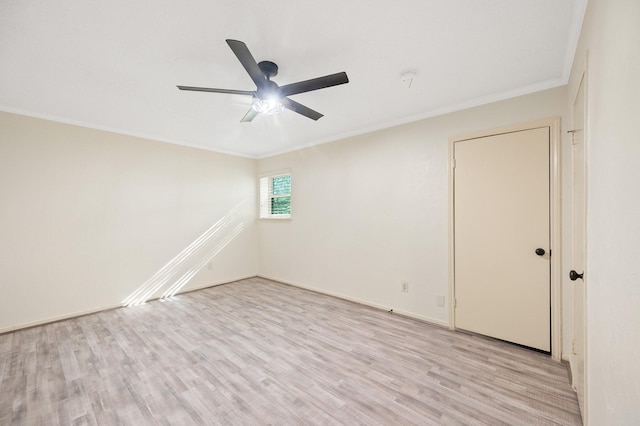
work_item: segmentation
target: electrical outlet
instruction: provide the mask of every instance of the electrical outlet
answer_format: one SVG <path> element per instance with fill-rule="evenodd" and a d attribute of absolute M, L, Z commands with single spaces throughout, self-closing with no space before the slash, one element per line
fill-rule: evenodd
<path fill-rule="evenodd" d="M 401 291 L 404 292 L 408 292 L 409 288 L 409 283 L 407 281 L 403 281 L 401 284 Z"/>
<path fill-rule="evenodd" d="M 444 307 L 445 305 L 445 296 L 437 296 L 436 301 L 436 305 L 439 307 Z"/>

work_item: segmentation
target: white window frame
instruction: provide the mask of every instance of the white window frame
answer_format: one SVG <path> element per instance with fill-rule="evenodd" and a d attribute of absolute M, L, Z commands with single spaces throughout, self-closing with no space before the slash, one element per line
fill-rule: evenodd
<path fill-rule="evenodd" d="M 273 214 L 271 211 L 272 202 L 270 201 L 274 198 L 288 197 L 292 200 L 291 191 L 292 193 L 291 187 L 289 194 L 281 194 L 273 195 L 273 179 L 282 176 L 289 176 L 292 182 L 290 170 L 282 170 L 264 174 L 259 177 L 259 219 L 291 219 L 291 214 Z"/>

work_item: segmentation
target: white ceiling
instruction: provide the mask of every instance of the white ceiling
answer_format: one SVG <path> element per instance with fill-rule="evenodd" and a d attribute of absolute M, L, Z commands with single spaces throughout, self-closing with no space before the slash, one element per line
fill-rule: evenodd
<path fill-rule="evenodd" d="M 566 84 L 587 0 L 326 0 L 319 2 L 293 0 L 259 1 L 215 0 L 154 1 L 118 0 L 46 0 L 0 1 L 0 110 L 45 118 L 211 150 L 259 158 L 472 106 Z M 281 67 L 274 81 L 282 85 L 343 71 L 349 75 L 350 83 L 290 97 L 326 115 L 316 122 L 290 111 L 274 116 L 258 116 L 252 123 L 240 123 L 252 100 L 248 96 L 178 91 L 176 85 L 255 90 L 255 86 L 224 40 L 230 38 L 245 41 L 256 60 L 272 60 Z M 409 69 L 418 73 L 410 89 L 401 85 L 400 76 Z"/>

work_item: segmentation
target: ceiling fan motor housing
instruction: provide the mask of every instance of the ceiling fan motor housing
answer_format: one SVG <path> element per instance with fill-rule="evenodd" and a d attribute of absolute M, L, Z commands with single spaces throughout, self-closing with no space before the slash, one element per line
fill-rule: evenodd
<path fill-rule="evenodd" d="M 263 99 L 269 99 L 278 98 L 278 99 L 282 97 L 279 92 L 279 86 L 274 82 L 270 80 L 267 80 L 263 87 L 257 89 L 256 94 L 258 98 Z"/>

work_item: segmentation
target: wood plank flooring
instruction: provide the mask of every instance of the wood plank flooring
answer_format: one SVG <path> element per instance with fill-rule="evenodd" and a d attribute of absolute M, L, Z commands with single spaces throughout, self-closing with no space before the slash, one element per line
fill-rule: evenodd
<path fill-rule="evenodd" d="M 6 334 L 0 336 L 0 425 L 267 425 L 346 424 L 350 425 L 531 424 L 581 425 L 577 402 L 564 366 L 551 360 L 548 356 L 484 337 L 462 333 L 259 278 L 252 278 L 134 307 L 118 309 Z"/>

